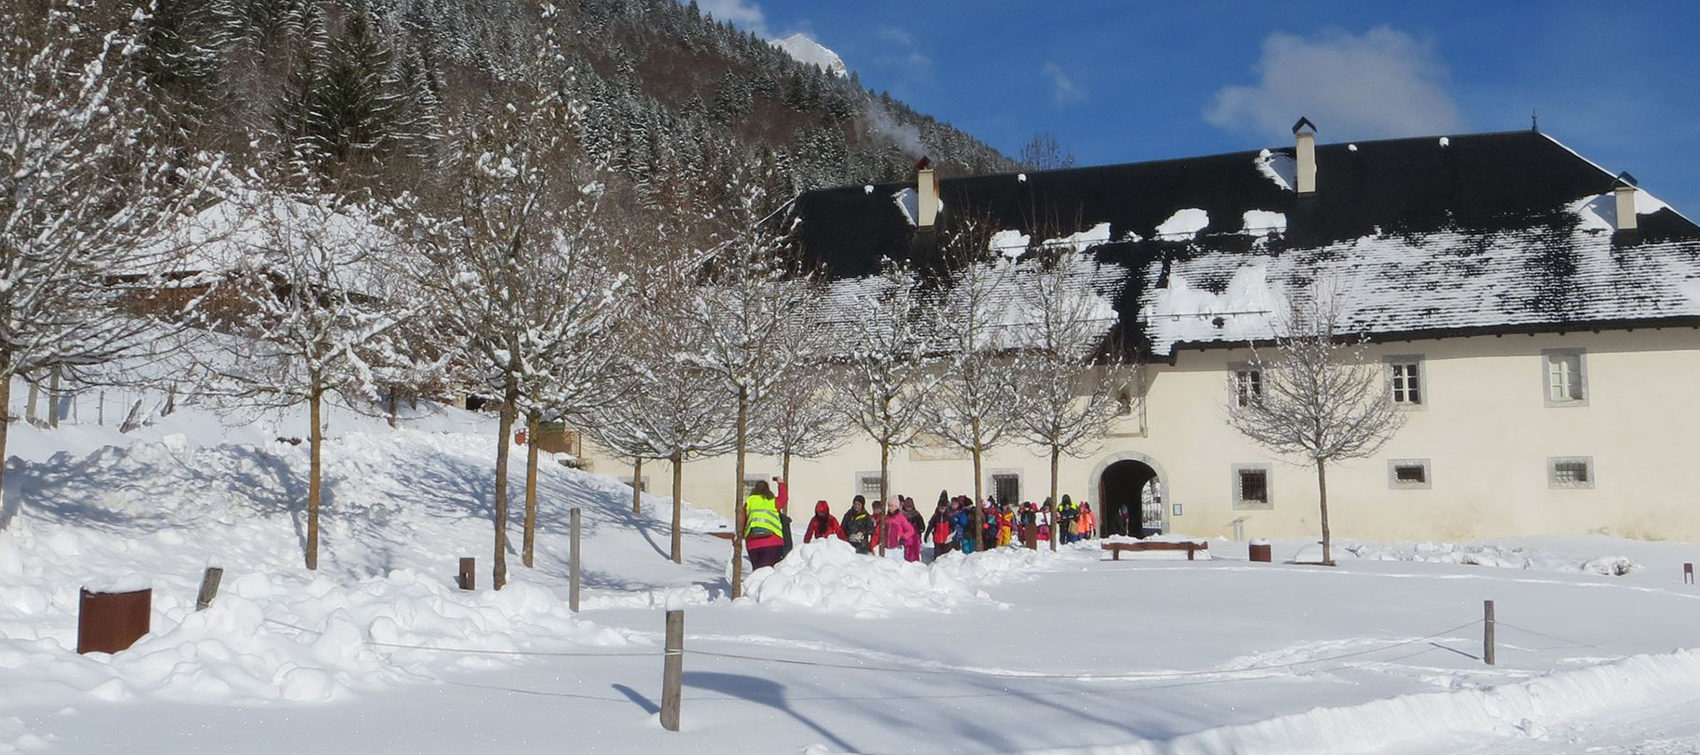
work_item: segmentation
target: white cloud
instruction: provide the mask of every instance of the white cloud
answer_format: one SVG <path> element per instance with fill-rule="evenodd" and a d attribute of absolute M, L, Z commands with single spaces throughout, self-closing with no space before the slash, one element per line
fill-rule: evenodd
<path fill-rule="evenodd" d="M 902 28 L 887 26 L 882 26 L 877 31 L 877 37 L 886 43 L 890 49 L 878 57 L 876 62 L 889 67 L 904 69 L 912 76 L 923 77 L 930 75 L 933 60 L 921 51 L 921 46 L 912 33 Z"/>
<path fill-rule="evenodd" d="M 1053 100 L 1055 104 L 1059 106 L 1073 102 L 1083 101 L 1086 97 L 1085 90 L 1076 83 L 1054 62 L 1045 62 L 1041 68 L 1042 73 L 1051 79 Z"/>
<path fill-rule="evenodd" d="M 1252 86 L 1228 86 L 1217 91 L 1213 105 L 1204 114 L 1206 121 L 1219 127 L 1274 138 L 1290 137 L 1290 127 L 1301 115 L 1309 117 L 1330 140 L 1407 136 L 1461 131 L 1461 119 L 1458 106 L 1444 88 L 1449 73 L 1430 43 L 1383 25 L 1356 36 L 1336 29 L 1308 38 L 1277 32 L 1266 37 L 1259 65 L 1260 81 Z"/>
<path fill-rule="evenodd" d="M 758 4 L 750 0 L 697 0 L 698 8 L 718 21 L 728 21 L 743 30 L 752 32 L 763 38 L 773 37 L 765 25 L 765 14 Z"/>

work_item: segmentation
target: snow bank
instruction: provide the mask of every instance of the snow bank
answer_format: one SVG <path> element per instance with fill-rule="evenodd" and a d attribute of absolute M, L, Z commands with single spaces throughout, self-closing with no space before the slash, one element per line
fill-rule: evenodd
<path fill-rule="evenodd" d="M 1047 550 L 1004 548 L 976 554 L 949 553 L 930 564 L 875 558 L 857 554 L 847 542 L 827 538 L 799 546 L 774 568 L 756 570 L 745 579 L 745 597 L 738 604 L 813 610 L 869 618 L 883 617 L 904 609 L 947 613 L 964 604 L 996 604 L 981 588 L 1007 582 L 1025 580 L 1060 561 Z"/>
<path fill-rule="evenodd" d="M 1575 557 L 1555 554 L 1519 546 L 1419 542 L 1415 543 L 1344 543 L 1336 551 L 1364 560 L 1418 562 L 1486 566 L 1502 568 L 1568 573 L 1596 574 L 1607 576 L 1622 576 L 1643 568 L 1639 562 L 1622 555 L 1607 555 L 1578 561 Z"/>
<path fill-rule="evenodd" d="M 1121 746 L 1085 748 L 1075 752 L 1109 753 L 1382 752 L 1394 747 L 1409 750 L 1421 746 L 1450 749 L 1463 734 L 1494 735 L 1515 739 L 1544 741 L 1548 729 L 1581 718 L 1648 707 L 1674 699 L 1694 698 L 1700 691 L 1700 652 L 1686 650 L 1666 655 L 1642 655 L 1588 668 L 1554 673 L 1531 680 L 1486 688 L 1403 695 L 1358 705 L 1320 708 L 1248 724 L 1208 729 L 1165 740 L 1152 740 Z M 1563 742 L 1551 742 L 1554 749 L 1564 749 Z"/>

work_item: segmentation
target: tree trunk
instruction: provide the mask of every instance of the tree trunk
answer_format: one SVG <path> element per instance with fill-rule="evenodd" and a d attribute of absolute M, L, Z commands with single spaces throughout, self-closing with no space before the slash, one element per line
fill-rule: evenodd
<path fill-rule="evenodd" d="M 781 481 L 789 487 L 791 481 L 790 470 L 792 454 L 789 450 L 782 453 L 782 460 Z M 788 514 L 788 510 L 784 513 Z"/>
<path fill-rule="evenodd" d="M 643 457 L 634 457 L 634 469 L 632 486 L 633 490 L 632 511 L 633 515 L 641 514 L 642 482 L 641 472 L 643 465 Z"/>
<path fill-rule="evenodd" d="M 322 492 L 321 462 L 322 440 L 322 389 L 316 387 L 310 390 L 309 400 L 310 418 L 309 447 L 309 478 L 305 556 L 305 566 L 310 570 L 316 570 L 320 536 L 320 508 Z"/>
<path fill-rule="evenodd" d="M 1060 449 L 1056 446 L 1052 446 L 1050 456 L 1050 495 L 1048 500 L 1052 503 L 1051 522 L 1052 530 L 1049 545 L 1053 552 L 1057 551 L 1058 533 L 1058 516 L 1059 467 Z"/>
<path fill-rule="evenodd" d="M 4 490 L 3 482 L 5 466 L 7 437 L 10 423 L 14 418 L 10 413 L 10 394 L 11 376 L 0 375 L 0 491 Z M 10 523 L 5 514 L 6 509 L 2 491 L 0 494 L 0 526 Z M 0 360 L 5 360 L 7 355 L 0 351 Z"/>
<path fill-rule="evenodd" d="M 985 542 L 984 535 L 984 512 L 981 504 L 983 497 L 982 466 L 982 451 L 980 436 L 980 422 L 977 418 L 971 421 L 971 428 L 975 446 L 972 450 L 973 482 L 974 496 L 972 506 L 973 537 L 977 545 L 975 552 L 984 551 Z"/>
<path fill-rule="evenodd" d="M 391 385 L 388 391 L 388 424 L 392 429 L 397 427 L 398 423 L 398 394 L 399 390 L 397 386 Z"/>
<path fill-rule="evenodd" d="M 883 511 L 884 503 L 888 496 L 888 475 L 890 452 L 890 444 L 882 440 L 881 445 L 880 470 L 880 499 L 870 511 Z M 876 521 L 876 531 L 875 535 L 879 540 L 878 556 L 885 557 L 885 540 L 878 531 L 880 522 Z"/>
<path fill-rule="evenodd" d="M 492 586 L 498 591 L 505 586 L 507 577 L 505 556 L 506 542 L 506 526 L 508 515 L 508 471 L 510 438 L 516 418 L 515 404 L 518 397 L 517 387 L 509 386 L 506 390 L 499 414 L 498 441 L 496 460 L 493 521 L 494 530 Z"/>
<path fill-rule="evenodd" d="M 671 456 L 672 470 L 672 487 L 673 507 L 671 515 L 670 542 L 670 552 L 671 560 L 676 563 L 682 563 L 682 476 L 683 453 L 678 451 Z"/>
<path fill-rule="evenodd" d="M 747 421 L 748 407 L 747 388 L 740 385 L 737 396 L 736 443 L 736 478 L 734 509 L 735 530 L 732 545 L 732 574 L 731 597 L 735 599 L 742 596 L 742 583 L 743 569 L 742 558 L 744 542 L 743 535 L 746 514 L 744 486 Z"/>
<path fill-rule="evenodd" d="M 1325 468 L 1325 460 L 1318 458 L 1316 462 L 1320 499 L 1320 516 L 1323 552 L 1322 563 L 1329 566 L 1336 565 L 1331 555 L 1331 537 L 1328 510 L 1328 503 Z"/>
<path fill-rule="evenodd" d="M 537 410 L 531 410 L 527 416 L 527 466 L 525 486 L 525 502 L 522 556 L 523 565 L 530 568 L 534 566 L 534 553 L 537 513 L 537 486 L 539 455 L 537 436 L 540 414 Z"/>

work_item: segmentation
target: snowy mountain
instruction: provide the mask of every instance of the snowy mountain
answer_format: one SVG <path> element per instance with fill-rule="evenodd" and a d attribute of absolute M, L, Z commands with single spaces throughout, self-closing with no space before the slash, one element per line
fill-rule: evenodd
<path fill-rule="evenodd" d="M 830 74 L 841 77 L 846 76 L 848 72 L 847 66 L 839 55 L 803 33 L 796 33 L 772 43 L 777 47 L 784 51 L 799 62 L 818 66 Z"/>

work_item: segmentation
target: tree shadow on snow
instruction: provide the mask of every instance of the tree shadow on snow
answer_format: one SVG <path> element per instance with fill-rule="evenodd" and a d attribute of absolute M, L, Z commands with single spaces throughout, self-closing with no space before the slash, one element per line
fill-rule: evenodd
<path fill-rule="evenodd" d="M 792 708 L 786 699 L 786 689 L 783 685 L 761 677 L 713 672 L 698 672 L 686 671 L 683 675 L 683 686 L 717 692 L 774 708 L 790 716 L 832 742 L 834 746 L 846 751 L 855 750 L 851 745 L 813 720 L 802 715 Z"/>

